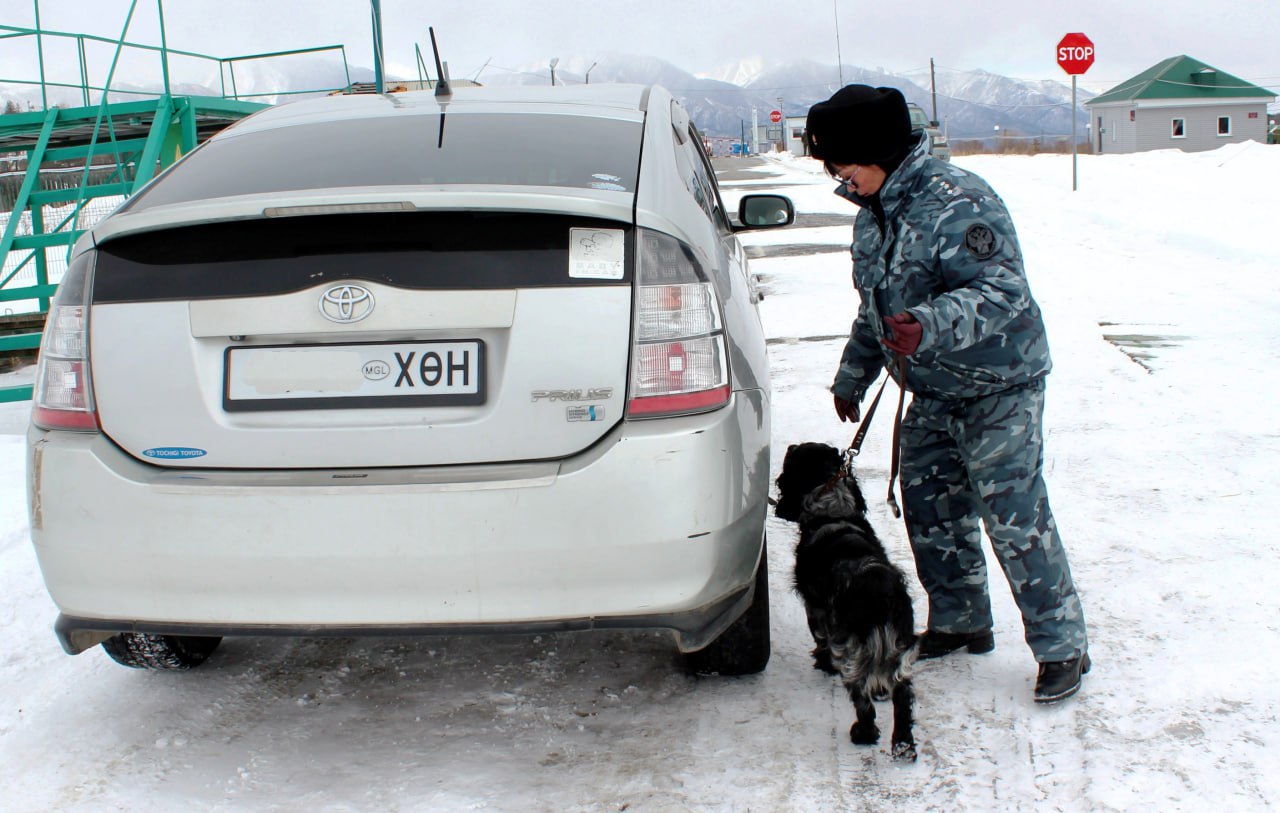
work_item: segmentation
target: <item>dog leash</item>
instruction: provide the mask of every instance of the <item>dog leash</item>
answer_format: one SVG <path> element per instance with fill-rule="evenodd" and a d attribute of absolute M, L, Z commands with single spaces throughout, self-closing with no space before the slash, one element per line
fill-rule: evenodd
<path fill-rule="evenodd" d="M 893 433 L 890 477 L 888 487 L 887 501 L 896 519 L 902 517 L 901 509 L 894 493 L 894 484 L 898 479 L 900 467 L 900 431 L 905 399 L 905 358 L 896 354 L 897 383 L 899 390 L 899 397 Z M 828 489 L 840 478 L 849 476 L 853 458 L 859 454 L 881 398 L 889 380 L 894 378 L 892 368 L 886 368 L 886 374 L 876 395 L 861 422 L 851 443 L 844 453 L 841 468 L 827 485 Z"/>
<path fill-rule="evenodd" d="M 896 355 L 896 363 L 898 375 L 899 399 L 894 424 L 891 459 L 891 469 L 887 492 L 887 501 L 895 517 L 901 519 L 902 513 L 894 492 L 894 484 L 898 480 L 900 472 L 901 452 L 900 436 L 906 389 L 905 384 L 905 357 L 901 355 Z"/>

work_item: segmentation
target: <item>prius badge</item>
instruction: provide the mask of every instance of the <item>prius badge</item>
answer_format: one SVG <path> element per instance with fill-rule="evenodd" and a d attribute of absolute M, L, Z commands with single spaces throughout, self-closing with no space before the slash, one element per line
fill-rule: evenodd
<path fill-rule="evenodd" d="M 358 285 L 345 284 L 331 287 L 322 294 L 319 304 L 319 310 L 326 319 L 338 323 L 352 323 L 360 321 L 370 315 L 375 305 L 375 300 L 370 290 Z"/>
<path fill-rule="evenodd" d="M 598 388 L 578 389 L 534 390 L 531 394 L 533 402 L 548 401 L 577 402 L 599 400 L 608 400 L 612 398 L 613 388 L 609 387 L 596 387 Z"/>

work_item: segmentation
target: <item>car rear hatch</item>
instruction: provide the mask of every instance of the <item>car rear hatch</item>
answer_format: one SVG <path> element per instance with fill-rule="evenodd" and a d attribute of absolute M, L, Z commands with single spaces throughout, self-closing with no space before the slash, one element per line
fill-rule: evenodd
<path fill-rule="evenodd" d="M 513 129 L 498 116 L 450 116 L 445 139 L 443 117 L 415 116 L 371 129 L 366 119 L 266 130 L 205 145 L 98 228 L 88 345 L 101 430 L 130 455 L 163 466 L 258 469 L 447 465 L 563 458 L 591 446 L 623 418 L 631 341 L 635 232 L 630 222 L 642 121 L 585 120 L 626 143 L 597 154 L 570 145 L 559 150 L 592 162 L 585 175 L 548 152 L 519 159 L 494 153 L 493 130 Z M 565 131 L 565 117 L 543 116 L 533 128 L 517 128 L 529 150 Z M 485 138 L 489 161 L 474 184 L 464 170 L 471 151 L 438 147 Z M 374 132 L 396 160 L 348 156 L 339 149 Z M 360 164 L 359 187 L 340 188 L 354 170 L 344 164 L 326 178 L 326 160 Z M 259 173 L 286 177 L 267 184 Z M 543 168 L 529 175 L 535 157 Z"/>
<path fill-rule="evenodd" d="M 433 465 L 552 458 L 570 455 L 592 444 L 623 416 L 630 337 L 632 230 L 624 224 L 578 216 L 467 212 L 409 212 L 286 218 L 185 227 L 130 236 L 103 244 L 97 255 L 90 325 L 91 361 L 101 426 L 114 442 L 138 458 L 166 465 L 263 468 Z"/>

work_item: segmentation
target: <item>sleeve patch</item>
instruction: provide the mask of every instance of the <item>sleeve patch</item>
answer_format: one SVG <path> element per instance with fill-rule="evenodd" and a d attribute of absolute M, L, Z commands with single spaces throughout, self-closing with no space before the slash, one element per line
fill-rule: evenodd
<path fill-rule="evenodd" d="M 976 224 L 969 227 L 965 234 L 964 243 L 966 248 L 972 256 L 979 260 L 989 259 L 996 251 L 996 237 L 990 228 L 981 224 Z"/>

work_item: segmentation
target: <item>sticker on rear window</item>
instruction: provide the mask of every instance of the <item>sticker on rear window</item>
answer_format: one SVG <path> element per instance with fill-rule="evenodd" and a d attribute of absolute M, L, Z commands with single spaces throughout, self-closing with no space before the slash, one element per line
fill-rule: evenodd
<path fill-rule="evenodd" d="M 569 274 L 570 278 L 579 278 L 621 280 L 624 275 L 624 255 L 625 243 L 623 230 L 576 228 L 570 228 Z"/>

